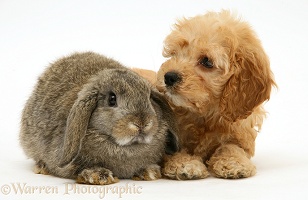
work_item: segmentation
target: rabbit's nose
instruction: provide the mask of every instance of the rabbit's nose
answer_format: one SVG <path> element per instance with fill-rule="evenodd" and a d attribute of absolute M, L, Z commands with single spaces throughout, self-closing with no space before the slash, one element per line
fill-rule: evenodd
<path fill-rule="evenodd" d="M 146 131 L 150 130 L 153 126 L 153 122 L 151 119 L 144 127 L 145 132 Z"/>
<path fill-rule="evenodd" d="M 136 132 L 138 131 L 139 133 L 140 129 L 140 126 L 137 124 L 131 122 L 128 124 L 128 128 L 133 131 Z"/>
<path fill-rule="evenodd" d="M 136 123 L 131 122 L 128 124 L 128 128 L 132 130 L 133 131 L 138 131 L 140 133 L 144 133 L 144 131 L 149 131 L 153 126 L 153 121 L 151 120 L 144 125 Z"/>

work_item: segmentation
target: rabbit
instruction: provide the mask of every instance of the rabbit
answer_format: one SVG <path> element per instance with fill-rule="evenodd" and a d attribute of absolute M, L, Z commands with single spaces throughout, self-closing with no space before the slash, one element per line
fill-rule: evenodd
<path fill-rule="evenodd" d="M 115 183 L 121 179 L 154 180 L 161 177 L 160 164 L 164 155 L 172 154 L 179 150 L 177 135 L 177 129 L 172 111 L 164 97 L 148 82 L 130 69 L 123 66 L 118 62 L 99 54 L 91 52 L 77 53 L 62 58 L 51 64 L 40 77 L 34 90 L 23 109 L 21 118 L 20 143 L 26 155 L 35 161 L 34 173 L 48 174 L 64 178 L 73 179 L 78 183 L 104 185 Z"/>

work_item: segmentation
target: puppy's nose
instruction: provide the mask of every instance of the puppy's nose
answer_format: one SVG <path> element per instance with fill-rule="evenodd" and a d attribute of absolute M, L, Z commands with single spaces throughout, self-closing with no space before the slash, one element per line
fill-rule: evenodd
<path fill-rule="evenodd" d="M 174 85 L 181 80 L 181 78 L 179 74 L 175 72 L 167 72 L 164 76 L 164 80 L 166 85 L 168 86 L 172 86 Z"/>

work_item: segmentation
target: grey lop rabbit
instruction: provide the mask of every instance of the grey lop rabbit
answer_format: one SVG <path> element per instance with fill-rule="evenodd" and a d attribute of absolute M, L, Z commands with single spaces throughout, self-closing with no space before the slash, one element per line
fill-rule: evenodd
<path fill-rule="evenodd" d="M 34 172 L 44 174 L 49 174 L 65 178 L 75 179 L 78 183 L 103 185 L 118 182 L 118 178 L 133 178 L 139 180 L 154 180 L 161 177 L 159 164 L 165 153 L 171 154 L 178 150 L 177 135 L 177 129 L 172 112 L 166 100 L 144 79 L 131 70 L 124 67 L 119 63 L 96 53 L 88 52 L 84 53 L 76 53 L 58 60 L 47 69 L 40 78 L 32 94 L 26 104 L 22 114 L 20 137 L 20 143 L 26 154 L 36 162 Z"/>

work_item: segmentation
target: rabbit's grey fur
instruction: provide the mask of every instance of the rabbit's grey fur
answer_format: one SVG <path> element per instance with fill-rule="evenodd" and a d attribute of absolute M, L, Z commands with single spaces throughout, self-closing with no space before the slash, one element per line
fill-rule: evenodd
<path fill-rule="evenodd" d="M 167 142 L 177 149 L 176 125 L 174 124 L 172 112 L 167 102 L 148 82 L 129 69 L 124 67 L 120 63 L 95 53 L 88 52 L 84 53 L 76 53 L 58 60 L 45 70 L 26 104 L 22 114 L 20 138 L 20 142 L 27 156 L 34 159 L 36 163 L 36 172 L 74 179 L 78 182 L 92 184 L 108 184 L 118 181 L 115 177 L 124 178 L 131 178 L 135 176 L 137 179 L 150 180 L 160 177 L 160 171 L 158 165 L 165 151 Z M 109 105 L 113 94 L 116 94 L 116 105 Z M 167 141 L 167 134 L 173 134 L 171 138 L 175 141 Z"/>

